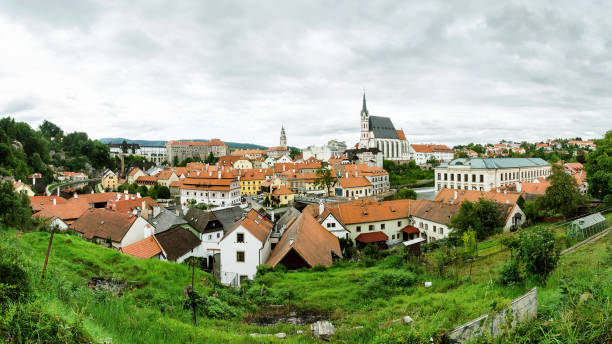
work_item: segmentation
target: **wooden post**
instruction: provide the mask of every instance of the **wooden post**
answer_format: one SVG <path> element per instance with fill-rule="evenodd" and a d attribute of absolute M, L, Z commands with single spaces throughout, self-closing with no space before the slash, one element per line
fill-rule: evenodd
<path fill-rule="evenodd" d="M 51 248 L 54 234 L 55 230 L 51 228 L 51 232 L 45 259 L 41 277 L 41 280 L 44 280 L 45 276 L 45 273 Z"/>

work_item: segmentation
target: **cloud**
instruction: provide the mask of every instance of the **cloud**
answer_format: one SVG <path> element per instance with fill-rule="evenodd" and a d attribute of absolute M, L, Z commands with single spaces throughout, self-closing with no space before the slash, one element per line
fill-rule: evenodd
<path fill-rule="evenodd" d="M 564 136 L 598 137 L 612 127 L 611 107 L 612 45 L 611 5 L 599 2 L 556 2 L 554 7 L 538 2 L 514 1 L 502 4 L 484 1 L 448 2 L 347 1 L 331 4 L 323 1 L 179 1 L 66 1 L 41 4 L 34 1 L 6 1 L 0 3 L 0 41 L 11 48 L 0 56 L 0 94 L 9 101 L 0 104 L 0 109 L 11 109 L 18 120 L 38 121 L 44 117 L 70 130 L 87 131 L 91 137 L 129 137 L 135 139 L 215 138 L 271 145 L 278 144 L 281 124 L 287 129 L 289 144 L 302 147 L 338 139 L 354 144 L 358 139 L 362 88 L 366 89 L 371 114 L 391 117 L 397 128 L 403 128 L 411 142 L 436 142 L 450 145 L 469 142 L 495 142 L 500 139 L 533 140 Z"/>
<path fill-rule="evenodd" d="M 39 102 L 36 98 L 32 97 L 26 97 L 20 98 L 16 98 L 4 104 L 0 109 L 0 114 L 7 115 L 14 115 L 20 112 L 31 110 L 36 108 Z"/>

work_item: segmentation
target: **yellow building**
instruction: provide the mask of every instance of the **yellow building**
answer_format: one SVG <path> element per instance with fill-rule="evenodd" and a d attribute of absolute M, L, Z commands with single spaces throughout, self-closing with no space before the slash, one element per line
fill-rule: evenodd
<path fill-rule="evenodd" d="M 247 159 L 246 158 L 242 158 L 238 160 L 236 160 L 233 164 L 233 168 L 239 170 L 251 169 L 253 168 L 253 164 Z"/>
<path fill-rule="evenodd" d="M 289 189 L 283 185 L 278 186 L 272 186 L 270 194 L 270 200 L 273 206 L 286 206 L 294 201 L 294 193 Z"/>
<path fill-rule="evenodd" d="M 240 176 L 240 184 L 241 196 L 252 196 L 257 195 L 261 193 L 261 184 L 266 180 L 266 176 L 264 172 L 259 170 L 252 170 L 245 170 L 241 171 Z"/>
<path fill-rule="evenodd" d="M 106 170 L 101 180 L 101 183 L 104 190 L 117 190 L 118 186 L 118 178 L 117 174 L 116 174 L 110 170 Z"/>

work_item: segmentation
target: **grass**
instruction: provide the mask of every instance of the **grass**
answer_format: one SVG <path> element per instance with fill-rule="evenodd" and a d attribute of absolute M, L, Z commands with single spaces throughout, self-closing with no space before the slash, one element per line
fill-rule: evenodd
<path fill-rule="evenodd" d="M 55 235 L 46 280 L 40 281 L 40 274 L 48 241 L 48 232 L 29 233 L 11 232 L 8 239 L 24 255 L 41 303 L 47 312 L 69 321 L 80 321 L 97 342 L 128 343 L 242 343 L 263 342 L 305 343 L 316 342 L 309 334 L 296 335 L 297 329 L 307 332 L 307 326 L 281 325 L 263 327 L 246 324 L 241 318 L 246 315 L 251 317 L 266 313 L 268 308 L 255 306 L 286 303 L 288 309 L 299 309 L 322 313 L 329 317 L 339 331 L 333 341 L 347 343 L 396 342 L 425 342 L 441 330 L 448 330 L 490 311 L 492 302 L 507 304 L 534 286 L 531 282 L 511 287 L 502 287 L 493 282 L 495 278 L 494 267 L 509 259 L 509 251 L 494 252 L 499 238 L 482 244 L 481 258 L 474 262 L 470 279 L 467 265 L 459 269 L 459 277 L 441 277 L 415 263 L 406 263 L 393 254 L 370 267 L 357 263 L 342 263 L 323 271 L 271 272 L 259 277 L 240 293 L 223 288 L 214 290 L 207 273 L 196 271 L 196 289 L 200 295 L 220 294 L 219 299 L 226 301 L 239 313 L 224 320 L 200 316 L 197 327 L 192 325 L 190 312 L 183 309 L 183 287 L 191 283 L 191 273 L 186 265 L 150 260 L 140 260 L 65 234 Z M 554 325 L 535 322 L 533 326 L 552 328 L 563 333 L 568 338 L 579 338 L 571 330 L 577 326 L 564 319 L 563 288 L 569 282 L 583 286 L 603 278 L 610 282 L 610 235 L 596 243 L 587 245 L 562 258 L 558 267 L 539 290 L 540 315 Z M 86 286 L 91 277 L 117 278 L 130 287 L 119 297 L 109 292 L 91 290 Z M 290 336 L 282 341 L 272 337 L 252 338 L 249 333 L 272 333 L 285 332 Z M 392 322 L 406 314 L 415 319 L 412 327 Z M 608 283 L 602 294 L 610 297 L 612 283 Z M 423 281 L 431 281 L 433 285 L 430 289 L 423 286 Z M 515 342 L 517 337 L 508 337 L 509 342 Z"/>

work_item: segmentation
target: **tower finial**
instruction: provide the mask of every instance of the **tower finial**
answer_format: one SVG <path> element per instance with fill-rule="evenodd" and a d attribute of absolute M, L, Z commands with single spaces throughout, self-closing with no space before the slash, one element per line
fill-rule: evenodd
<path fill-rule="evenodd" d="M 367 114 L 368 112 L 366 104 L 365 87 L 364 89 L 363 96 L 363 103 L 361 113 L 363 114 Z"/>

